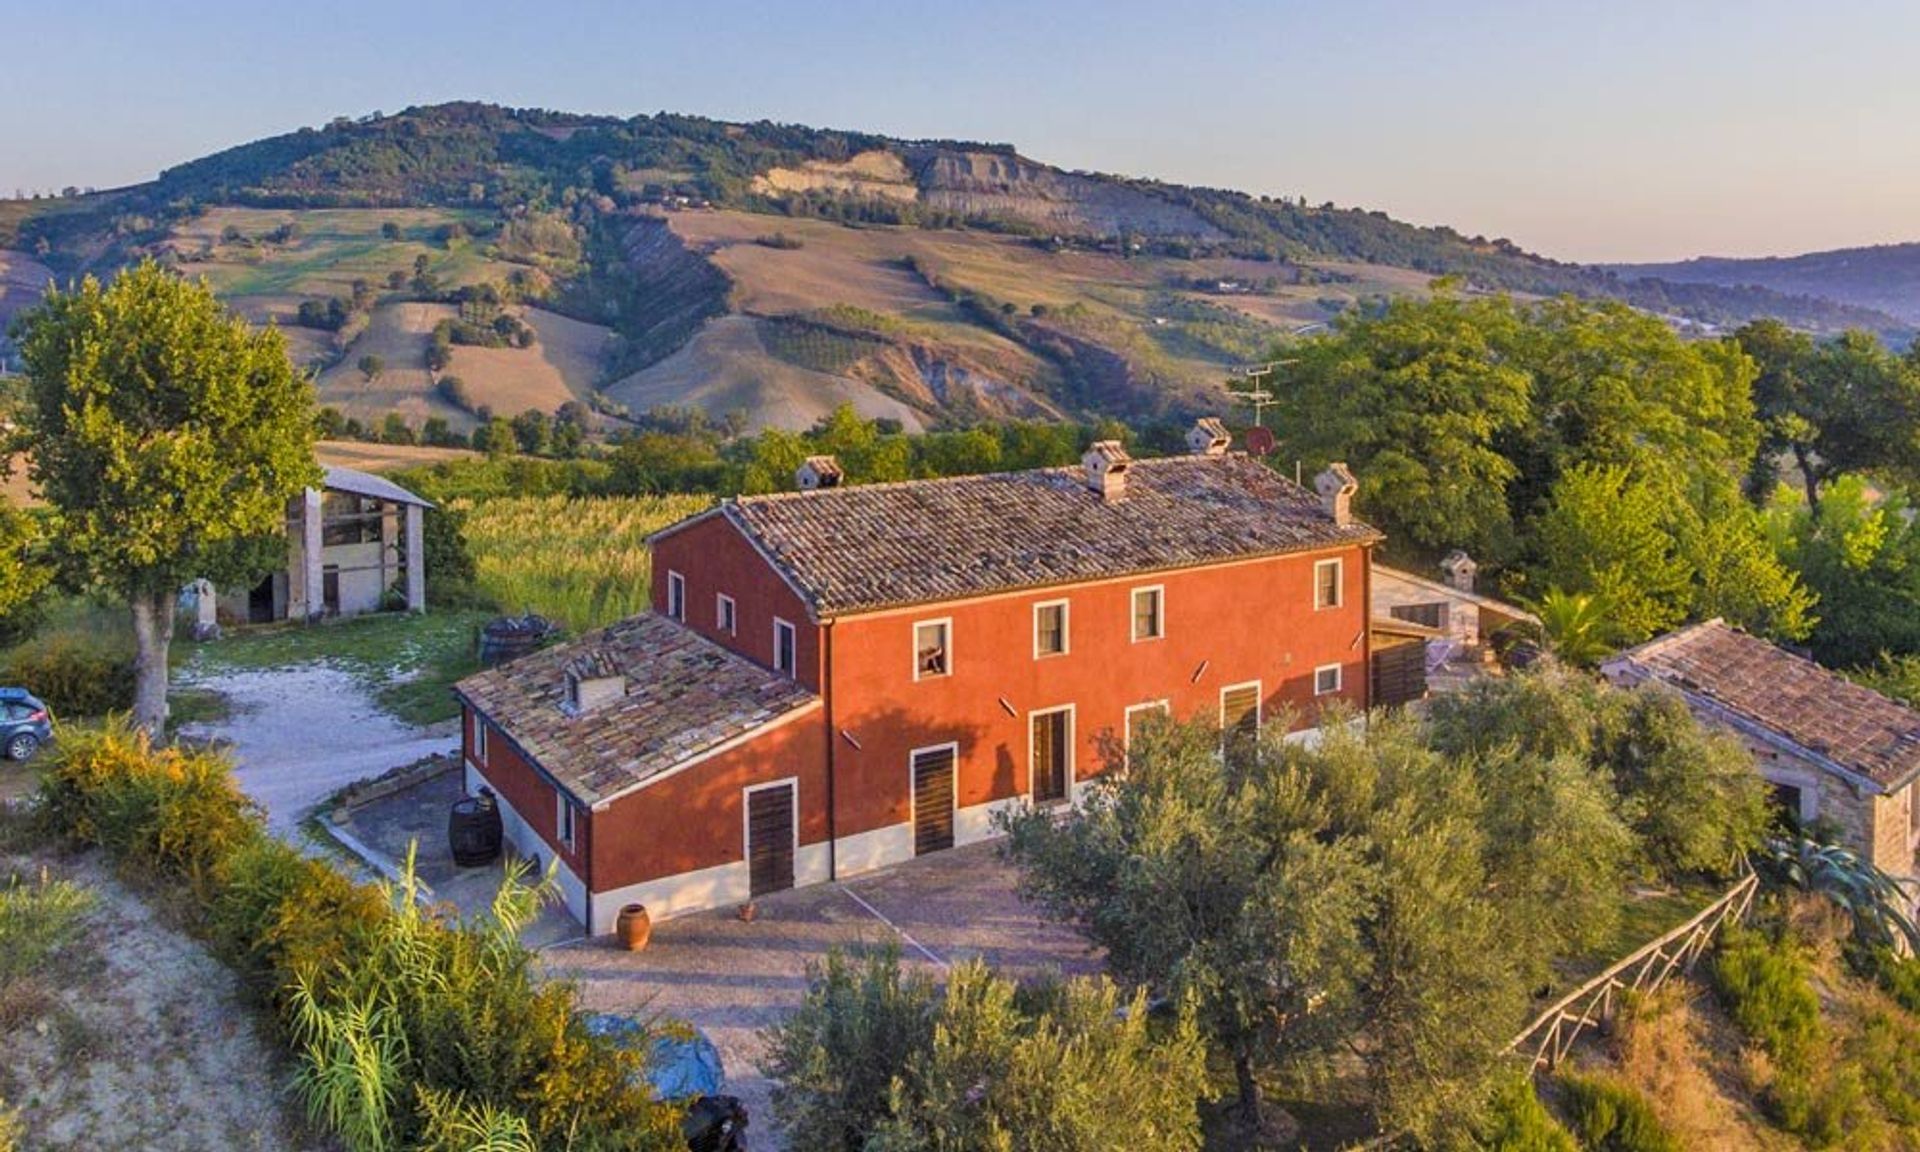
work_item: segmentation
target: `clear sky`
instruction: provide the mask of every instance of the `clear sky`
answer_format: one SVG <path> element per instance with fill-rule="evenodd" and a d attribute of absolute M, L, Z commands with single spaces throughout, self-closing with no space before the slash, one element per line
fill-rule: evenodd
<path fill-rule="evenodd" d="M 1912 0 L 1534 0 L 1111 1 L 819 2 L 808 3 L 348 0 L 296 4 L 221 0 L 0 0 L 0 190 L 128 184 L 215 149 L 333 118 L 459 98 L 622 115 L 664 110 L 929 136 L 1007 141 L 1050 163 L 1377 208 L 1418 223 L 1444 223 L 1572 260 L 1628 260 L 1781 253 L 1920 238 L 1920 4 Z"/>

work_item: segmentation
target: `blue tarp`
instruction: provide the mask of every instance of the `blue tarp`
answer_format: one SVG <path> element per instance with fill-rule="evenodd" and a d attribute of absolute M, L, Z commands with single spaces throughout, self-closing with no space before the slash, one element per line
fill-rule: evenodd
<path fill-rule="evenodd" d="M 589 1014 L 585 1025 L 592 1034 L 611 1038 L 617 1044 L 631 1048 L 648 1043 L 648 1078 L 655 1098 L 663 1101 L 689 1099 L 718 1093 L 724 1081 L 723 1064 L 718 1050 L 704 1034 L 687 1026 L 689 1034 L 682 1036 L 653 1032 L 629 1017 L 613 1014 Z"/>

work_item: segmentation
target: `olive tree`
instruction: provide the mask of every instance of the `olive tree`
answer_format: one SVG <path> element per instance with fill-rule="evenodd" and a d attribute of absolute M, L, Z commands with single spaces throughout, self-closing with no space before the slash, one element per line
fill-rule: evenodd
<path fill-rule="evenodd" d="M 124 597 L 130 606 L 135 642 L 134 723 L 154 736 L 162 736 L 167 712 L 168 660 L 178 591 L 202 576 L 220 584 L 258 575 L 276 542 L 282 550 L 288 499 L 320 478 L 313 454 L 316 426 L 311 385 L 291 364 L 277 328 L 255 329 L 221 305 L 204 283 L 181 280 L 149 260 L 124 271 L 105 287 L 91 276 L 67 290 L 54 290 L 16 326 L 30 395 L 22 420 L 30 476 L 57 518 L 56 546 L 67 583 Z"/>

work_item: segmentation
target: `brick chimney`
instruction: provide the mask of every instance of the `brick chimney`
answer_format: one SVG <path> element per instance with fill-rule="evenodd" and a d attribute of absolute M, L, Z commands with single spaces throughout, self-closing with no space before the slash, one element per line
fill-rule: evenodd
<path fill-rule="evenodd" d="M 1478 564 L 1464 551 L 1457 549 L 1452 551 L 1441 561 L 1440 566 L 1448 585 L 1457 590 L 1468 593 L 1474 592 Z"/>
<path fill-rule="evenodd" d="M 1344 527 L 1352 522 L 1351 499 L 1357 489 L 1357 482 L 1344 463 L 1335 461 L 1319 474 L 1314 481 L 1315 488 L 1321 499 L 1325 510 L 1336 525 Z"/>
<path fill-rule="evenodd" d="M 844 474 L 835 457 L 828 455 L 819 455 L 807 458 L 796 471 L 795 478 L 797 487 L 804 492 L 836 487 L 842 482 Z"/>
<path fill-rule="evenodd" d="M 1217 417 L 1202 417 L 1186 433 L 1186 441 L 1190 452 L 1195 455 L 1220 456 L 1227 452 L 1231 443 L 1231 436 L 1223 422 Z"/>
<path fill-rule="evenodd" d="M 1119 441 L 1107 440 L 1093 443 L 1082 457 L 1085 482 L 1088 488 L 1102 497 L 1103 502 L 1112 503 L 1124 497 L 1126 474 L 1132 460 Z"/>

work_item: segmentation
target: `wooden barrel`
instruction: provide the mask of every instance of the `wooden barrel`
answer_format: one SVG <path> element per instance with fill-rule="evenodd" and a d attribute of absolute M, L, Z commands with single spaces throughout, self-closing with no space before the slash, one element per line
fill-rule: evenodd
<path fill-rule="evenodd" d="M 553 632 L 553 624 L 538 615 L 528 614 L 523 616 L 499 617 L 488 622 L 482 630 L 478 656 L 483 667 L 493 667 L 525 655 L 539 647 Z"/>
<path fill-rule="evenodd" d="M 488 864 L 499 858 L 503 837 L 501 816 L 496 805 L 488 797 L 471 797 L 457 801 L 451 806 L 448 825 L 449 844 L 454 861 L 460 867 L 473 867 Z"/>
<path fill-rule="evenodd" d="M 644 949 L 649 941 L 652 927 L 649 913 L 643 904 L 633 903 L 622 907 L 617 919 L 616 934 L 619 941 L 626 950 L 637 951 Z"/>

